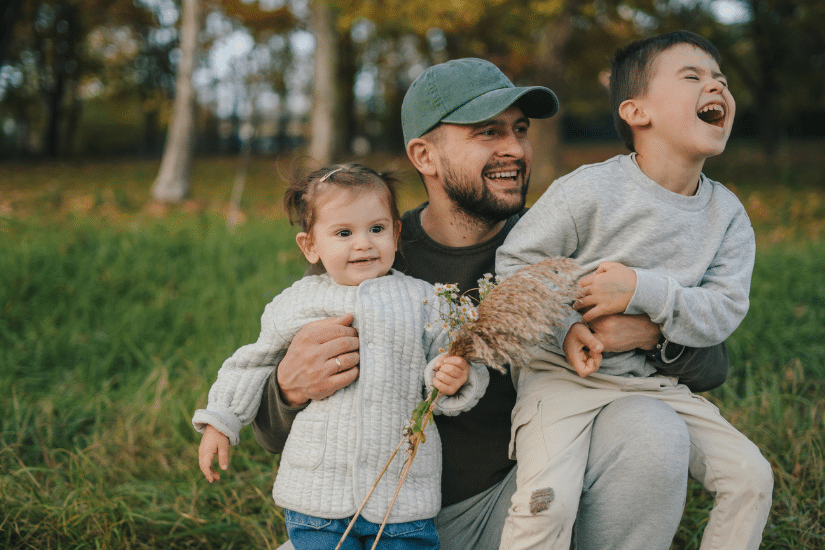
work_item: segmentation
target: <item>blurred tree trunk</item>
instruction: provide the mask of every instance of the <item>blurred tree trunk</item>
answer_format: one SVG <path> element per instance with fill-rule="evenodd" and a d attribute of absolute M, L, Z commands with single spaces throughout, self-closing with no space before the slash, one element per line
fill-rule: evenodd
<path fill-rule="evenodd" d="M 334 140 L 338 145 L 333 155 L 350 152 L 352 143 L 358 133 L 359 126 L 356 114 L 356 99 L 354 91 L 355 77 L 359 67 L 359 61 L 350 34 L 347 33 L 339 37 L 339 46 L 340 54 L 338 59 L 337 80 L 339 111 L 337 118 L 339 122 L 336 126 L 338 137 Z"/>
<path fill-rule="evenodd" d="M 0 16 L 0 62 L 5 60 L 11 40 L 15 24 L 20 16 L 21 10 L 24 0 L 4 0 L 5 5 Z"/>
<path fill-rule="evenodd" d="M 571 16 L 579 3 L 574 1 L 565 3 L 563 12 L 547 24 L 541 32 L 536 60 L 534 84 L 550 88 L 561 98 L 565 97 L 566 80 L 567 46 L 573 34 L 573 28 L 571 24 Z M 531 140 L 533 147 L 533 165 L 531 182 L 538 186 L 547 187 L 561 170 L 562 124 L 562 117 L 564 110 L 564 104 L 560 102 L 560 111 L 550 119 L 533 121 L 531 128 Z"/>
<path fill-rule="evenodd" d="M 323 165 L 329 164 L 341 152 L 340 125 L 340 103 L 336 80 L 339 60 L 338 55 L 339 42 L 334 10 L 323 0 L 314 0 L 311 4 L 313 16 L 312 27 L 316 42 L 315 47 L 313 102 L 310 128 L 311 132 L 308 153 L 311 158 Z"/>
<path fill-rule="evenodd" d="M 189 192 L 195 140 L 194 102 L 194 88 L 192 79 L 196 58 L 199 19 L 198 0 L 183 0 L 182 4 L 180 49 L 181 55 L 178 63 L 172 116 L 159 172 L 152 186 L 152 198 L 161 202 L 179 202 L 188 196 Z"/>
<path fill-rule="evenodd" d="M 60 123 L 63 118 L 63 107 L 64 93 L 66 86 L 66 77 L 65 73 L 60 67 L 56 67 L 54 74 L 54 80 L 44 91 L 47 98 L 46 129 L 44 140 L 44 152 L 47 157 L 55 158 L 59 155 L 60 133 Z"/>

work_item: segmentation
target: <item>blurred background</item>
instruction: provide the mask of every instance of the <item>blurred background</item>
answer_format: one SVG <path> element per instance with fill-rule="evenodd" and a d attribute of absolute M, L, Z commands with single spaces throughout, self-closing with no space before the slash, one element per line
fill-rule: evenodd
<path fill-rule="evenodd" d="M 825 3 L 815 0 L 511 0 L 377 1 L 269 0 L 5 0 L 0 33 L 0 159 L 70 159 L 119 156 L 161 157 L 169 124 L 179 110 L 193 110 L 184 140 L 192 141 L 196 155 L 225 155 L 239 152 L 246 144 L 255 155 L 277 155 L 303 147 L 319 162 L 375 152 L 403 153 L 399 111 L 405 89 L 427 66 L 456 57 L 475 56 L 495 62 L 517 84 L 542 84 L 556 91 L 563 109 L 537 136 L 542 163 L 536 175 L 547 176 L 558 161 L 559 143 L 615 140 L 604 86 L 608 60 L 617 47 L 637 38 L 678 29 L 694 30 L 718 46 L 738 105 L 734 139 L 753 141 L 768 158 L 787 141 L 825 136 Z M 175 81 L 180 68 L 193 88 Z"/>
<path fill-rule="evenodd" d="M 428 65 L 471 55 L 493 61 L 518 85 L 544 85 L 558 93 L 560 115 L 530 125 L 535 158 L 528 205 L 559 175 L 625 151 L 613 129 L 604 85 L 614 49 L 637 38 L 684 28 L 704 35 L 719 48 L 738 111 L 726 152 L 705 162 L 705 174 L 730 188 L 746 207 L 756 234 L 757 252 L 748 317 L 727 341 L 731 368 L 726 384 L 705 394 L 731 423 L 756 442 L 773 467 L 776 488 L 762 549 L 825 549 L 825 74 L 825 1 L 809 0 L 351 0 L 0 0 L 0 503 L 0 549 L 274 548 L 286 538 L 282 513 L 269 496 L 279 457 L 265 453 L 246 428 L 219 483 L 206 484 L 196 465 L 199 436 L 189 423 L 226 356 L 258 336 L 263 306 L 306 270 L 280 202 L 292 172 L 352 158 L 399 175 L 399 206 L 406 210 L 427 198 L 404 153 L 399 109 L 406 89 Z M 713 498 L 691 481 L 684 518 L 672 546 L 698 550 Z"/>

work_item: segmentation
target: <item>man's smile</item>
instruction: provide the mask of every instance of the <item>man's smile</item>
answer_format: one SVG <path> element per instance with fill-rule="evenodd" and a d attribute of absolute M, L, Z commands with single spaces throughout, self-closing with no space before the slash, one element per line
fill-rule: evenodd
<path fill-rule="evenodd" d="M 489 179 L 514 179 L 518 176 L 519 170 L 510 170 L 512 171 L 490 172 L 486 173 L 483 175 Z"/>

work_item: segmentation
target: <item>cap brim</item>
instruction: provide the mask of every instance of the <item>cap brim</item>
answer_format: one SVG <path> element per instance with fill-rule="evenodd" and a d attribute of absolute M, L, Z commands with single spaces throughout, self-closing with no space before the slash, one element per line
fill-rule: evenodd
<path fill-rule="evenodd" d="M 526 117 L 538 119 L 549 118 L 558 112 L 559 105 L 557 97 L 550 89 L 539 86 L 528 87 L 502 88 L 488 92 L 472 100 L 458 108 L 441 119 L 442 123 L 465 124 L 475 124 L 493 118 L 517 102 Z"/>

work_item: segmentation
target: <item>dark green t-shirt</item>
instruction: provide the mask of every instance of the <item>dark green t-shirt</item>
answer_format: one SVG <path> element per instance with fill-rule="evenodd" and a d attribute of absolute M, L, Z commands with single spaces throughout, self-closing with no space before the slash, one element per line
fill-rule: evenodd
<path fill-rule="evenodd" d="M 511 412 L 516 400 L 516 393 L 510 377 L 491 370 L 491 381 L 483 397 L 471 410 L 452 417 L 438 415 L 434 417 L 442 441 L 443 457 L 442 488 L 442 506 L 450 505 L 476 495 L 499 482 L 516 463 L 507 456 L 510 436 Z M 427 203 L 403 214 L 399 252 L 393 267 L 406 274 L 433 283 L 457 283 L 461 292 L 476 288 L 478 280 L 486 273 L 495 274 L 495 253 L 522 214 L 512 216 L 498 235 L 486 242 L 475 246 L 456 248 L 441 245 L 425 234 L 420 222 L 420 215 Z"/>

